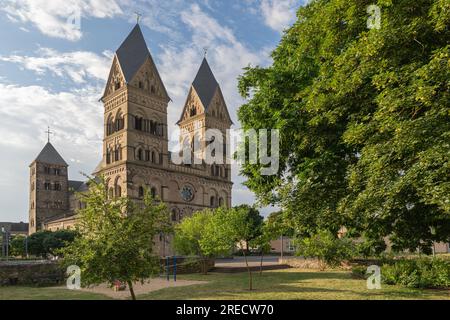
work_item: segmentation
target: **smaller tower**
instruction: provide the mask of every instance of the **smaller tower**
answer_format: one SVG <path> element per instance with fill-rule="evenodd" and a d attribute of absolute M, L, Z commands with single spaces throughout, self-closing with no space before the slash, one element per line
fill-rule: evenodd
<path fill-rule="evenodd" d="M 64 215 L 67 211 L 69 206 L 68 199 L 68 165 L 49 141 L 34 161 L 30 164 L 30 196 L 29 219 L 29 235 L 37 231 L 42 230 L 45 222 L 60 215 Z"/>
<path fill-rule="evenodd" d="M 214 129 L 221 132 L 223 139 L 222 153 L 224 158 L 221 164 L 210 164 L 207 169 L 213 179 L 231 182 L 231 167 L 227 162 L 225 158 L 226 153 L 229 143 L 227 135 L 227 131 L 233 123 L 229 114 L 226 103 L 219 84 L 216 79 L 205 56 L 202 62 L 198 72 L 192 84 L 180 118 L 177 123 L 181 130 L 181 134 L 180 141 L 184 148 L 189 143 L 192 147 L 194 157 L 198 159 L 206 159 L 206 147 L 211 141 L 206 135 L 207 129 Z"/>

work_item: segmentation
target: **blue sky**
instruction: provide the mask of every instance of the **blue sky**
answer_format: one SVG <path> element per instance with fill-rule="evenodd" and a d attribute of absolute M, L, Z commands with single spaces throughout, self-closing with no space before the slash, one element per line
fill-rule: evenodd
<path fill-rule="evenodd" d="M 114 52 L 136 23 L 136 11 L 142 13 L 140 24 L 147 43 L 172 100 L 168 110 L 169 130 L 173 130 L 180 113 L 189 88 L 203 57 L 203 48 L 208 47 L 208 60 L 222 88 L 232 119 L 239 128 L 236 111 L 243 102 L 237 92 L 237 77 L 248 64 L 264 66 L 270 64 L 270 53 L 280 41 L 283 30 L 295 21 L 295 12 L 304 0 L 234 0 L 224 1 L 202 0 L 192 1 L 178 0 L 170 1 L 148 0 L 0 0 L 0 145 L 2 152 L 0 159 L 0 221 L 28 221 L 29 166 L 46 142 L 46 128 L 50 125 L 55 133 L 51 141 L 70 165 L 70 179 L 81 179 L 80 172 L 90 173 L 100 160 L 103 129 L 101 97 Z M 233 204 L 253 203 L 253 194 L 241 185 L 242 179 L 234 167 L 233 178 Z M 79 28 L 73 21 L 80 21 Z M 79 20 L 71 19 L 80 16 Z"/>

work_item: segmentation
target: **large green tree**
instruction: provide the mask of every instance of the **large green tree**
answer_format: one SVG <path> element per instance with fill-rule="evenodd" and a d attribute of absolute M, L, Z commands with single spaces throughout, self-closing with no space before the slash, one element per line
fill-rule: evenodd
<path fill-rule="evenodd" d="M 280 204 L 290 216 L 298 236 L 310 236 L 325 228 L 335 235 L 341 226 L 346 226 L 350 234 L 377 243 L 384 237 L 390 236 L 396 250 L 420 248 L 428 252 L 432 241 L 450 241 L 450 113 L 449 109 L 450 47 L 450 3 L 445 0 L 381 0 L 377 1 L 349 0 L 316 0 L 299 9 L 297 22 L 286 31 L 279 45 L 273 53 L 273 64 L 266 68 L 248 67 L 238 83 L 241 94 L 250 100 L 239 109 L 239 117 L 244 129 L 276 128 L 280 130 L 280 169 L 277 175 L 263 176 L 259 165 L 246 164 L 241 172 L 248 177 L 246 185 L 255 192 L 263 203 Z M 367 13 L 368 6 L 375 4 L 380 8 L 381 18 L 380 28 L 367 29 L 367 21 L 373 13 Z"/>
<path fill-rule="evenodd" d="M 158 255 L 153 253 L 154 239 L 161 232 L 170 232 L 169 214 L 164 203 L 155 201 L 146 189 L 143 203 L 138 204 L 125 197 L 109 198 L 104 180 L 89 180 L 89 190 L 87 194 L 80 194 L 86 204 L 86 208 L 79 211 L 79 219 L 78 228 L 80 235 L 67 247 L 62 250 L 65 265 L 78 265 L 81 270 L 81 286 L 95 285 L 105 282 L 112 286 L 117 281 L 127 283 L 132 299 L 136 299 L 133 287 L 134 282 L 143 282 L 159 272 L 160 264 Z"/>

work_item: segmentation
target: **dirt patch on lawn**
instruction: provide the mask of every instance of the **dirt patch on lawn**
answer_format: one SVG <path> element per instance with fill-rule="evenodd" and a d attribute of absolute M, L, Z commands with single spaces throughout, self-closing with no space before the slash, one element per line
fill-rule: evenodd
<path fill-rule="evenodd" d="M 201 281 L 179 280 L 178 279 L 175 283 L 172 278 L 169 282 L 168 280 L 161 278 L 156 278 L 148 281 L 143 284 L 139 283 L 134 283 L 134 291 L 136 296 L 159 290 L 165 288 L 177 287 L 194 285 L 199 284 L 204 284 L 208 281 Z M 98 286 L 87 288 L 82 288 L 81 291 L 102 294 L 115 299 L 130 299 L 131 297 L 128 288 L 124 291 L 116 291 L 104 284 Z"/>

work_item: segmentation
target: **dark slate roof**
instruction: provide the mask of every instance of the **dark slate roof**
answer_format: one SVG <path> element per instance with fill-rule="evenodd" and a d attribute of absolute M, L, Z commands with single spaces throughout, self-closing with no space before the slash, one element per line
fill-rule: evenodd
<path fill-rule="evenodd" d="M 22 222 L 18 223 L 10 222 L 0 222 L 0 230 L 2 226 L 3 227 L 8 231 L 11 232 L 28 232 L 29 226 L 29 224 L 27 223 Z"/>
<path fill-rule="evenodd" d="M 68 184 L 69 191 L 78 191 L 78 189 L 82 186 L 84 182 L 80 181 L 74 181 L 70 180 L 69 179 Z"/>
<path fill-rule="evenodd" d="M 206 56 L 203 60 L 199 70 L 192 84 L 196 91 L 205 109 L 207 109 L 219 85 L 207 61 Z"/>
<path fill-rule="evenodd" d="M 148 49 L 141 30 L 138 24 L 136 25 L 128 36 L 124 41 L 116 52 L 119 62 L 127 83 L 131 80 L 138 70 L 150 55 L 150 53 Z"/>
<path fill-rule="evenodd" d="M 68 165 L 62 157 L 53 146 L 49 141 L 42 150 L 35 160 L 35 161 L 50 164 L 60 165 L 64 166 L 68 166 Z"/>

